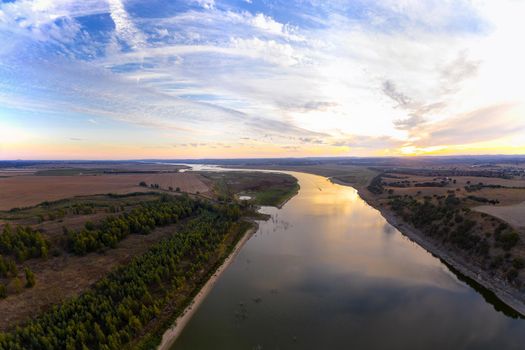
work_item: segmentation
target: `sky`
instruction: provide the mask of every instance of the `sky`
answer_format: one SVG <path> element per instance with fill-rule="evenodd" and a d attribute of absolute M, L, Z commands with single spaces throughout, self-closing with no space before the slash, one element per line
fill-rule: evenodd
<path fill-rule="evenodd" d="M 525 154 L 525 47 L 523 43 L 525 0 L 476 1 L 416 0 L 349 1 L 337 0 L 164 0 L 36 0 L 0 1 L 0 159 L 107 159 L 344 156 L 398 156 L 471 154 Z"/>

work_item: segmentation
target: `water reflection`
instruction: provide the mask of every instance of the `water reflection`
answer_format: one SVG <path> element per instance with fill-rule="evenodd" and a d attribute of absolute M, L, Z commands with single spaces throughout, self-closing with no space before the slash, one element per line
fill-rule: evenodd
<path fill-rule="evenodd" d="M 175 344 L 174 349 L 344 349 L 348 348 L 431 349 L 453 348 L 476 349 L 519 349 L 525 340 L 525 322 L 506 316 L 502 311 L 509 312 L 499 305 L 496 309 L 488 302 L 492 299 L 473 290 L 469 281 L 457 278 L 443 263 L 403 236 L 383 219 L 377 211 L 363 202 L 352 188 L 331 184 L 327 179 L 312 175 L 294 173 L 301 183 L 301 192 L 282 209 L 263 208 L 264 212 L 271 215 L 271 219 L 261 223 L 258 233 L 248 242 L 229 269 L 224 274 Z"/>

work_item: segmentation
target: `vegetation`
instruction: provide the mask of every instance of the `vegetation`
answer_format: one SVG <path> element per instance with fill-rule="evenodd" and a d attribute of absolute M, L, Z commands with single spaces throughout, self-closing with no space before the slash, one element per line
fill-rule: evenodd
<path fill-rule="evenodd" d="M 367 186 L 372 179 L 378 174 L 374 169 L 361 166 L 345 166 L 338 169 L 336 168 L 326 169 L 325 172 L 319 169 L 318 170 L 319 172 L 314 171 L 312 172 L 329 177 L 332 177 L 336 180 L 342 181 L 344 183 L 359 187 L 363 187 Z"/>
<path fill-rule="evenodd" d="M 265 190 L 260 191 L 255 193 L 255 198 L 254 202 L 257 204 L 267 206 L 277 206 L 282 204 L 295 195 L 299 190 L 299 186 L 296 182 L 296 185 L 285 188 L 276 188 Z"/>
<path fill-rule="evenodd" d="M 423 201 L 417 200 L 409 196 L 392 196 L 389 203 L 393 211 L 402 217 L 406 221 L 421 229 L 426 233 L 434 237 L 453 244 L 461 249 L 483 255 L 487 255 L 489 247 L 487 240 L 474 233 L 477 223 L 473 220 L 464 217 L 463 214 L 468 213 L 468 208 L 459 208 L 460 200 L 452 194 L 445 197 L 443 196 L 437 198 L 437 203 L 432 202 L 431 197 L 426 197 Z M 517 244 L 519 240 L 519 235 L 510 229 L 506 224 L 502 223 L 495 231 L 494 235 L 497 247 L 501 247 L 505 250 L 509 250 Z"/>
<path fill-rule="evenodd" d="M 379 174 L 373 178 L 367 188 L 370 192 L 377 195 L 377 194 L 381 194 L 384 192 L 384 188 L 382 182 L 383 182 L 382 179 L 383 174 Z"/>
<path fill-rule="evenodd" d="M 29 221 L 38 218 L 37 223 L 49 220 L 61 219 L 67 216 L 88 215 L 100 212 L 115 212 L 119 208 L 133 205 L 137 205 L 143 202 L 158 199 L 161 195 L 157 192 L 138 192 L 126 194 L 111 194 L 88 196 L 82 196 L 54 201 L 45 201 L 35 206 L 24 208 L 17 208 L 7 211 L 0 211 L 0 219 L 12 221 L 17 220 L 22 220 Z"/>
<path fill-rule="evenodd" d="M 253 198 L 250 202 L 260 205 L 277 206 L 281 205 L 298 192 L 299 186 L 296 178 L 290 175 L 277 173 L 243 172 L 232 172 L 223 173 L 215 172 L 203 172 L 201 174 L 214 182 L 214 188 L 217 198 L 220 202 L 229 202 L 233 201 L 236 195 L 247 195 Z"/>
<path fill-rule="evenodd" d="M 49 243 L 40 232 L 37 231 L 28 226 L 17 226 L 14 231 L 9 224 L 6 224 L 0 236 L 0 253 L 6 255 L 14 255 L 18 261 L 22 262 L 30 258 L 46 257 L 48 255 L 49 247 Z"/>
<path fill-rule="evenodd" d="M 36 176 L 67 176 L 88 175 L 92 175 L 104 173 L 102 169 L 94 169 L 72 168 L 59 168 L 57 169 L 50 169 L 40 170 L 35 173 Z"/>
<path fill-rule="evenodd" d="M 85 225 L 84 229 L 78 231 L 66 230 L 69 251 L 81 255 L 104 248 L 115 248 L 118 242 L 130 234 L 148 234 L 156 227 L 163 226 L 175 223 L 181 219 L 186 218 L 193 214 L 198 209 L 207 206 L 202 202 L 193 201 L 187 196 L 174 197 L 170 196 L 163 196 L 161 199 L 140 205 L 129 212 L 116 216 L 110 216 L 104 219 L 100 224 L 96 225 L 89 222 Z"/>
<path fill-rule="evenodd" d="M 24 271 L 25 272 L 26 282 L 26 288 L 32 288 L 36 283 L 36 279 L 34 274 L 31 270 L 30 268 L 26 267 Z"/>
<path fill-rule="evenodd" d="M 447 182 L 445 181 L 436 182 L 434 181 L 428 181 L 430 182 L 426 182 L 416 183 L 413 185 L 416 187 L 443 187 L 447 185 Z"/>
<path fill-rule="evenodd" d="M 145 328 L 153 321 L 160 316 L 161 312 L 177 293 L 184 290 L 190 284 L 199 283 L 193 280 L 197 273 L 213 262 L 213 255 L 239 227 L 238 220 L 241 211 L 237 205 L 216 206 L 186 199 L 180 200 L 169 200 L 144 207 L 156 215 L 154 220 L 161 218 L 169 220 L 192 208 L 199 215 L 188 221 L 178 233 L 167 238 L 153 246 L 148 252 L 132 259 L 130 263 L 118 269 L 95 284 L 91 290 L 58 306 L 54 306 L 50 311 L 9 333 L 0 333 L 0 349 L 120 349 L 145 332 Z M 177 214 L 170 217 L 171 210 Z"/>
<path fill-rule="evenodd" d="M 498 204 L 500 202 L 497 200 L 490 200 L 484 197 L 470 195 L 466 197 L 473 201 L 479 202 L 482 203 L 488 203 L 494 205 Z"/>
<path fill-rule="evenodd" d="M 13 277 L 17 276 L 18 272 L 15 262 L 11 259 L 7 258 L 5 258 L 0 255 L 0 278 L 6 278 Z"/>
<path fill-rule="evenodd" d="M 511 251 L 520 241 L 519 233 L 507 224 L 483 213 L 480 221 L 468 208 L 462 207 L 462 202 L 453 193 L 445 196 L 424 197 L 422 201 L 407 195 L 403 196 L 390 196 L 389 204 L 392 210 L 423 233 L 445 244 L 450 244 L 472 256 L 478 257 L 483 267 L 491 269 L 499 269 L 507 280 L 519 284 L 518 278 L 519 272 L 525 265 L 522 259 L 518 257 L 513 258 Z M 489 229 L 497 224 L 496 229 Z"/>

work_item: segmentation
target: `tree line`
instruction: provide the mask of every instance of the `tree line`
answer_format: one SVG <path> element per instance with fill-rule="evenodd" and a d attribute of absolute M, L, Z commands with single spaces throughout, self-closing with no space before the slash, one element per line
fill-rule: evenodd
<path fill-rule="evenodd" d="M 95 284 L 93 288 L 81 295 L 54 307 L 46 313 L 9 333 L 0 333 L 0 350 L 9 349 L 120 349 L 144 332 L 144 328 L 159 315 L 161 311 L 174 296 L 192 282 L 196 271 L 200 271 L 209 264 L 212 255 L 238 225 L 238 221 L 240 210 L 231 205 L 226 207 L 205 205 L 185 199 L 181 202 L 177 201 L 169 202 L 173 215 L 161 203 L 146 207 L 160 214 L 153 221 L 168 222 L 198 207 L 198 215 L 187 221 L 177 233 L 155 244 L 143 255 L 133 258 L 129 264 L 119 268 Z"/>
<path fill-rule="evenodd" d="M 104 219 L 99 223 L 95 224 L 88 222 L 82 230 L 72 230 L 64 229 L 67 239 L 67 249 L 77 255 L 81 255 L 104 248 L 115 248 L 117 243 L 130 234 L 149 234 L 154 228 L 175 223 L 194 214 L 197 210 L 205 208 L 210 205 L 204 202 L 191 200 L 188 196 L 163 196 L 158 200 L 141 204 L 127 213 L 109 216 Z"/>
<path fill-rule="evenodd" d="M 519 234 L 503 221 L 491 232 L 485 227 L 481 226 L 469 216 L 470 208 L 461 208 L 459 199 L 453 193 L 447 196 L 437 196 L 437 203 L 433 203 L 431 197 L 425 197 L 423 201 L 415 199 L 410 196 L 390 196 L 389 204 L 392 210 L 406 222 L 421 230 L 425 234 L 441 241 L 452 245 L 470 254 L 477 255 L 488 263 L 485 265 L 492 268 L 503 267 L 507 268 L 507 278 L 512 281 L 516 276 L 516 270 L 524 267 L 519 264 L 514 264 L 511 260 L 510 250 L 520 242 Z M 501 266 L 505 259 L 499 256 L 490 256 L 491 246 L 504 250 L 507 262 L 506 266 Z M 475 231 L 482 231 L 484 235 L 479 235 Z M 492 245 L 489 238 L 493 238 Z M 493 217 L 493 222 L 498 222 Z"/>
<path fill-rule="evenodd" d="M 6 224 L 3 229 L 2 233 L 0 235 L 0 254 L 14 256 L 19 262 L 23 262 L 28 259 L 32 258 L 45 257 L 48 255 L 50 244 L 39 231 L 35 230 L 28 226 L 17 226 L 15 230 L 8 224 Z"/>

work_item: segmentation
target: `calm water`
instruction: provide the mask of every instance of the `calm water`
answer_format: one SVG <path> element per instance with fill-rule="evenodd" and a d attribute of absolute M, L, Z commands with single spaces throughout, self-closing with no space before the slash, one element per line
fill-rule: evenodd
<path fill-rule="evenodd" d="M 509 317 L 490 301 L 490 297 L 461 281 L 440 261 L 401 234 L 386 222 L 380 214 L 361 200 L 354 189 L 330 183 L 326 178 L 293 172 L 300 182 L 301 192 L 281 209 L 263 208 L 264 212 L 272 215 L 269 221 L 261 223 L 257 234 L 250 239 L 230 267 L 222 276 L 174 345 L 173 349 L 394 349 L 525 349 L 525 321 Z"/>

